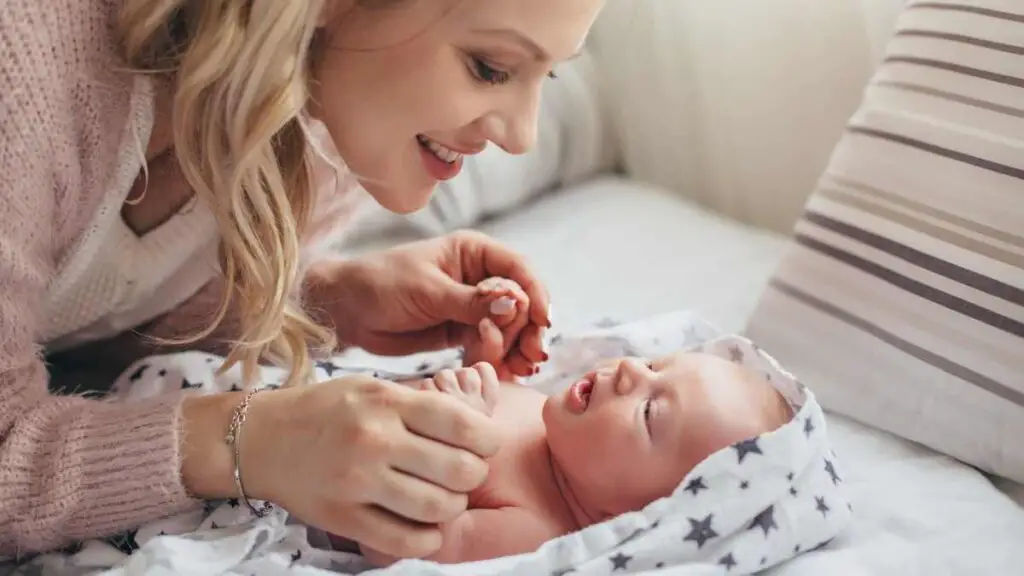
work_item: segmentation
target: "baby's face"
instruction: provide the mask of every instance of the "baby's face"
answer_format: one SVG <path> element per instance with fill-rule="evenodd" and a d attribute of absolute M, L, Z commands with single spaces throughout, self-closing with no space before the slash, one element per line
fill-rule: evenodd
<path fill-rule="evenodd" d="M 760 374 L 710 354 L 680 353 L 651 361 L 639 358 L 622 358 L 602 364 L 560 395 L 549 397 L 543 409 L 547 438 L 554 460 L 568 482 L 571 496 L 594 522 L 639 509 L 657 499 L 669 495 L 690 470 L 709 455 L 729 445 L 764 433 L 782 425 L 790 418 L 788 404 Z"/>

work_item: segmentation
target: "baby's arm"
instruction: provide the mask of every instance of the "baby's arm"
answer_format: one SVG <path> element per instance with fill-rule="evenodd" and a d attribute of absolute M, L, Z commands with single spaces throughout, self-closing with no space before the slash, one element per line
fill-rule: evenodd
<path fill-rule="evenodd" d="M 443 564 L 470 562 L 526 553 L 534 551 L 546 542 L 562 534 L 527 509 L 519 507 L 506 507 L 498 509 L 469 509 L 452 521 L 442 526 L 442 546 L 440 550 L 426 559 Z M 362 551 L 367 561 L 376 566 L 387 566 L 400 560 L 364 547 Z"/>
<path fill-rule="evenodd" d="M 532 552 L 549 540 L 562 534 L 528 509 L 520 507 L 505 507 L 497 509 L 469 509 L 444 527 L 442 548 L 428 559 L 441 563 L 456 563 L 477 561 Z"/>

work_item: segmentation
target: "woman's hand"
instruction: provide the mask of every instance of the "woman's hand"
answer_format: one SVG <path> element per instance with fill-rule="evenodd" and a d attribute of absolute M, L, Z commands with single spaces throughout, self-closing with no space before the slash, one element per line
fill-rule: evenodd
<path fill-rule="evenodd" d="M 342 537 L 354 540 L 385 553 L 404 558 L 428 556 L 442 546 L 439 524 L 451 521 L 467 508 L 467 493 L 481 485 L 489 472 L 485 460 L 498 450 L 501 436 L 493 420 L 448 395 L 419 393 L 393 383 L 355 376 L 323 384 L 261 393 L 252 398 L 241 439 L 242 479 L 252 497 L 277 503 L 303 521 Z"/>
<path fill-rule="evenodd" d="M 476 232 L 461 231 L 443 237 L 412 243 L 384 252 L 349 261 L 325 263 L 314 270 L 310 280 L 309 295 L 312 305 L 326 312 L 335 325 L 341 342 L 384 355 L 401 355 L 456 346 L 481 349 L 476 360 L 490 362 L 500 371 L 507 369 L 513 374 L 527 376 L 533 374 L 535 365 L 547 360 L 543 346 L 543 329 L 550 326 L 548 293 L 520 256 L 487 236 Z M 490 311 L 491 300 L 476 285 L 492 276 L 506 278 L 519 285 L 525 294 L 528 310 L 511 318 L 522 318 L 523 324 L 517 331 L 515 326 L 501 325 L 501 318 Z M 496 324 L 503 336 L 499 346 L 481 346 L 482 335 L 493 333 Z"/>

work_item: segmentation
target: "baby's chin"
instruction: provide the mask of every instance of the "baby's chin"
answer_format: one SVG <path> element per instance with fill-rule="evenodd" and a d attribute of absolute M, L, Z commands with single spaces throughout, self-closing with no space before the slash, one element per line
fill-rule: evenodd
<path fill-rule="evenodd" d="M 541 416 L 546 429 L 550 428 L 552 424 L 557 416 L 557 412 L 561 410 L 561 394 L 555 394 L 547 397 L 542 407 Z"/>

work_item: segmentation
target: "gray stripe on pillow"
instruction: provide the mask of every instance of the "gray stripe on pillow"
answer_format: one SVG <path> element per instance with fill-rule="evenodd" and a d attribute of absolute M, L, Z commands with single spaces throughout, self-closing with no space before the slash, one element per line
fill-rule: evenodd
<path fill-rule="evenodd" d="M 973 319 L 1020 338 L 1024 338 L 1024 323 L 1003 315 L 914 279 L 861 257 L 802 234 L 797 234 L 794 238 L 795 243 L 874 277 L 915 296 L 942 306 L 950 311 Z"/>
<path fill-rule="evenodd" d="M 1024 118 L 1024 109 L 1007 106 L 988 101 L 934 88 L 907 82 L 887 81 L 878 81 L 877 85 L 919 94 L 926 95 L 953 102 L 983 109 L 1018 118 Z"/>
<path fill-rule="evenodd" d="M 941 220 L 958 227 L 1002 242 L 1024 248 L 1024 237 L 1000 230 L 928 205 L 912 200 L 877 187 L 850 179 L 834 175 L 827 175 L 821 182 L 831 182 L 848 190 L 853 191 L 878 200 L 900 206 L 906 209 L 937 220 Z"/>
<path fill-rule="evenodd" d="M 952 263 L 937 257 L 902 244 L 890 238 L 884 237 L 857 226 L 840 221 L 820 213 L 809 210 L 804 217 L 806 221 L 860 243 L 891 255 L 906 262 L 980 291 L 1017 305 L 1024 305 L 1024 290 Z"/>
<path fill-rule="evenodd" d="M 956 42 L 1017 55 L 1024 55 L 1024 46 L 1019 46 L 977 38 L 960 34 L 927 30 L 911 29 L 896 31 L 895 36 L 900 37 L 926 38 Z"/>
<path fill-rule="evenodd" d="M 994 9 L 986 8 L 978 6 L 953 3 L 939 2 L 920 2 L 912 3 L 907 8 L 914 9 L 944 10 L 968 13 L 995 18 L 1012 22 L 1024 23 L 1024 14 L 1016 14 Z"/>
<path fill-rule="evenodd" d="M 860 125 L 852 125 L 847 129 L 850 133 L 873 137 L 916 148 L 923 151 L 929 152 L 981 168 L 1019 179 L 1024 180 L 1024 169 L 1013 167 L 939 146 L 916 139 L 883 130 Z"/>
<path fill-rule="evenodd" d="M 857 328 L 919 360 L 988 392 L 1024 408 L 1024 394 L 1009 386 L 936 354 L 897 336 L 877 325 L 858 317 L 779 279 L 773 279 L 768 287 L 786 296 L 848 325 Z"/>
<path fill-rule="evenodd" d="M 969 76 L 1016 87 L 1024 87 L 1024 78 L 1009 75 L 980 69 L 968 66 L 935 59 L 909 56 L 889 56 L 882 61 L 886 64 L 908 64 L 937 69 Z"/>
<path fill-rule="evenodd" d="M 881 203 L 860 197 L 850 192 L 834 188 L 821 187 L 818 191 L 819 196 L 840 204 L 884 219 L 971 252 L 977 253 L 1012 266 L 1024 268 L 1024 256 L 998 247 L 973 237 L 967 236 L 919 217 L 913 213 L 893 209 Z M 999 233 L 1000 239 L 1007 237 L 1015 239 L 1018 245 L 1023 247 L 1024 240 L 1002 233 L 992 228 L 979 225 L 964 219 L 957 219 L 954 223 L 953 217 L 934 209 L 932 213 L 939 213 L 946 224 L 956 225 L 960 223 L 971 225 L 972 229 L 990 239 L 995 239 L 991 234 Z M 915 208 L 914 212 L 926 212 Z"/>

